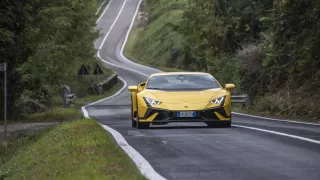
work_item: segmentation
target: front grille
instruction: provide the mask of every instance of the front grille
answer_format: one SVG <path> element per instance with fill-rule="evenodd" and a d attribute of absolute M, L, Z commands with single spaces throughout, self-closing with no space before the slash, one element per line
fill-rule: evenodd
<path fill-rule="evenodd" d="M 215 114 L 214 112 L 217 112 L 223 116 L 227 118 L 231 117 L 229 115 L 228 117 L 223 107 L 219 107 L 219 108 L 208 109 L 199 111 L 196 111 L 196 117 L 184 117 L 182 118 L 177 116 L 178 111 L 171 111 L 160 109 L 148 108 L 148 109 L 143 119 L 146 119 L 155 113 L 158 113 L 154 120 L 161 121 L 161 120 L 165 121 L 170 120 L 194 120 L 198 119 L 201 120 L 212 119 L 219 120 L 219 119 Z"/>

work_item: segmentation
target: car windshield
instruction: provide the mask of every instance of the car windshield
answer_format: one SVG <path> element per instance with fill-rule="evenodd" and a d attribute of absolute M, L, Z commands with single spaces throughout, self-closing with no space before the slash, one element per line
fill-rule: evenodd
<path fill-rule="evenodd" d="M 217 82 L 211 75 L 203 74 L 179 74 L 177 75 L 166 75 L 154 76 L 150 78 L 148 82 L 146 87 L 147 89 L 168 90 L 204 90 L 209 89 L 220 88 L 219 84 Z"/>

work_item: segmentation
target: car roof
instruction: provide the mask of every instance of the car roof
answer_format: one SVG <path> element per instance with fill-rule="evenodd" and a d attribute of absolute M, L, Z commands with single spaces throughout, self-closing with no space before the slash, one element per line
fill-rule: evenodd
<path fill-rule="evenodd" d="M 154 73 L 150 75 L 150 77 L 157 76 L 172 75 L 184 75 L 189 74 L 204 75 L 210 75 L 209 73 L 201 72 L 163 72 L 159 73 Z"/>

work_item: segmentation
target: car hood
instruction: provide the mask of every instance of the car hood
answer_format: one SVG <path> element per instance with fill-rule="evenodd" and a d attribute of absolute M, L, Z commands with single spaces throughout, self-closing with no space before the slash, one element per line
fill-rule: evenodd
<path fill-rule="evenodd" d="M 220 97 L 226 94 L 226 91 L 222 89 L 218 88 L 217 89 L 213 89 L 200 91 L 180 91 L 176 92 L 170 91 L 150 90 L 145 90 L 145 95 L 151 98 L 154 97 L 158 100 L 164 103 L 201 103 L 208 102 L 213 99 L 216 98 Z"/>

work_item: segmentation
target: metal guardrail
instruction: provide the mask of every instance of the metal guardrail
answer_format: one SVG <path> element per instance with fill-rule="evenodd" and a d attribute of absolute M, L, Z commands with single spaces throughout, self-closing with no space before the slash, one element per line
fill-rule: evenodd
<path fill-rule="evenodd" d="M 104 93 L 107 90 L 111 88 L 118 83 L 118 77 L 117 73 L 114 73 L 114 74 L 104 81 L 88 88 L 88 92 L 91 94 L 95 94 L 99 95 Z M 63 105 L 67 107 L 72 105 L 72 100 L 77 96 L 74 94 L 72 94 L 71 89 L 69 86 L 65 85 L 63 85 L 61 91 L 61 96 L 63 100 Z"/>
<path fill-rule="evenodd" d="M 106 91 L 104 90 L 107 90 L 111 88 L 118 83 L 118 75 L 119 74 L 115 73 L 114 74 L 109 77 L 109 78 L 102 82 L 97 84 L 96 87 L 97 85 L 97 94 L 102 94 Z"/>
<path fill-rule="evenodd" d="M 239 95 L 232 95 L 231 98 L 231 102 L 234 103 L 238 103 L 246 105 L 250 104 L 250 98 L 248 94 L 243 94 Z"/>

